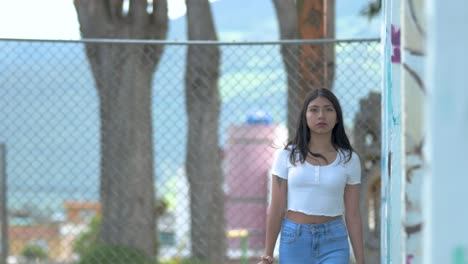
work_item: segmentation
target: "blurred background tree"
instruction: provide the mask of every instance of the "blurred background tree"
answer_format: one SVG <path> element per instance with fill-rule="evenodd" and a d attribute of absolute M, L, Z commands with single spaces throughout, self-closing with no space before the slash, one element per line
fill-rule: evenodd
<path fill-rule="evenodd" d="M 164 45 L 105 43 L 97 43 L 85 42 L 86 52 L 92 71 L 99 97 L 101 129 L 100 196 L 102 207 L 102 223 L 99 233 L 100 242 L 110 245 L 119 245 L 141 250 L 148 257 L 156 256 L 157 219 L 154 213 L 154 204 L 155 192 L 154 188 L 153 149 L 151 109 L 153 76 L 162 55 Z M 134 0 L 125 1 L 121 0 L 112 1 L 75 0 L 74 4 L 78 17 L 82 37 L 88 39 L 166 39 L 168 27 L 167 0 L 140 1 Z M 128 2 L 128 8 L 124 3 Z"/>

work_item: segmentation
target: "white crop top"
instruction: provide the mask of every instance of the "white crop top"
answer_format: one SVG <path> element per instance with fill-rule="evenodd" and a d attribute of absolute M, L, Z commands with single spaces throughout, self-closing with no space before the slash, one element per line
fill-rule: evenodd
<path fill-rule="evenodd" d="M 288 191 L 287 198 L 287 209 L 293 211 L 301 212 L 310 215 L 336 216 L 344 214 L 344 189 L 347 184 L 359 184 L 361 180 L 361 169 L 359 156 L 353 152 L 350 160 L 345 163 L 347 156 L 344 155 L 344 151 L 339 151 L 336 159 L 328 165 L 322 166 L 313 165 L 306 161 L 302 164 L 298 159 L 295 166 L 292 165 L 289 158 L 291 151 L 286 149 L 279 150 L 272 168 L 272 174 L 287 180 Z"/>

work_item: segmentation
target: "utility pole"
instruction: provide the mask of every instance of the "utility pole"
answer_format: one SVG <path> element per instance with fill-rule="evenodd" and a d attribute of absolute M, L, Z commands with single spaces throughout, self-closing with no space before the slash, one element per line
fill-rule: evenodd
<path fill-rule="evenodd" d="M 6 264 L 9 249 L 8 246 L 8 228 L 7 205 L 7 184 L 6 161 L 6 147 L 4 143 L 0 143 L 0 225 L 0 242 L 1 246 L 0 251 L 0 264 Z"/>

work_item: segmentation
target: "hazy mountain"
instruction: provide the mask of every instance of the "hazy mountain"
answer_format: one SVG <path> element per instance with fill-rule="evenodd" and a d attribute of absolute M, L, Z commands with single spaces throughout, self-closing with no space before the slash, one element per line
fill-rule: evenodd
<path fill-rule="evenodd" d="M 224 41 L 273 41 L 279 39 L 277 20 L 272 0 L 219 0 L 211 4 L 219 40 Z M 380 21 L 379 17 L 369 21 L 367 17 L 360 15 L 360 11 L 368 4 L 368 0 L 360 0 L 358 1 L 337 1 L 336 10 L 336 37 L 341 39 L 346 38 L 371 38 L 379 37 L 380 31 Z M 168 40 L 186 40 L 186 17 L 184 16 L 174 20 L 171 20 Z"/>

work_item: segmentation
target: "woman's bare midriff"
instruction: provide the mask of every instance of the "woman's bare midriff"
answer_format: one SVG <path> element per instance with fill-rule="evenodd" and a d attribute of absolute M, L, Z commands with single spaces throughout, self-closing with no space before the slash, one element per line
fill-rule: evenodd
<path fill-rule="evenodd" d="M 323 223 L 343 217 L 341 215 L 337 216 L 333 216 L 313 215 L 308 215 L 300 212 L 292 211 L 287 211 L 286 216 L 286 218 L 294 222 L 301 224 L 318 224 Z"/>

